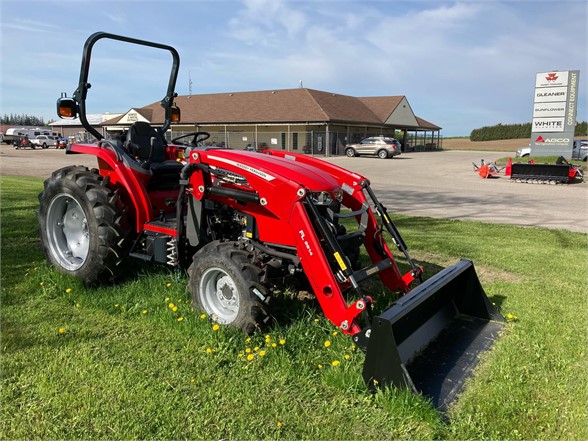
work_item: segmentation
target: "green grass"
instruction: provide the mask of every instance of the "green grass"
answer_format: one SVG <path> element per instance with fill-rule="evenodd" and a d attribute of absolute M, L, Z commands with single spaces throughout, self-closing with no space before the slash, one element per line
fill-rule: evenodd
<path fill-rule="evenodd" d="M 2 193 L 1 316 L 2 335 L 0 439 L 515 439 L 587 439 L 587 235 L 562 231 L 410 217 L 393 217 L 416 259 L 432 272 L 462 257 L 473 259 L 489 298 L 506 314 L 518 317 L 508 322 L 504 334 L 484 357 L 462 396 L 444 419 L 424 398 L 394 389 L 369 394 L 360 378 L 364 355 L 352 347 L 350 339 L 336 331 L 312 301 L 282 301 L 281 322 L 266 334 L 254 335 L 249 342 L 242 333 L 224 328 L 215 331 L 209 321 L 190 309 L 185 277 L 161 268 L 129 266 L 126 280 L 117 285 L 91 290 L 47 267 L 41 252 L 34 217 L 41 180 L 5 177 L 0 180 Z"/>

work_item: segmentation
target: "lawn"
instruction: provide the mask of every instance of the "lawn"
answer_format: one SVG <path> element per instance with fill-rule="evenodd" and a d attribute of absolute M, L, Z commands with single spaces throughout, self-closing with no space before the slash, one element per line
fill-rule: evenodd
<path fill-rule="evenodd" d="M 492 351 L 486 353 L 463 394 L 446 415 L 441 415 L 423 398 L 404 391 L 390 390 L 368 393 L 360 376 L 364 355 L 352 346 L 351 339 L 337 332 L 312 301 L 285 297 L 278 302 L 279 325 L 249 338 L 237 331 L 216 326 L 189 307 L 186 276 L 161 267 L 153 268 L 130 262 L 124 280 L 115 285 L 91 290 L 47 267 L 40 249 L 35 214 L 41 179 L 1 178 L 1 281 L 2 371 L 0 439 L 504 439 L 587 439 L 587 284 L 588 236 L 565 231 L 422 218 L 393 216 L 414 257 L 427 268 L 437 270 L 465 257 L 473 260 L 489 298 L 510 319 Z"/>

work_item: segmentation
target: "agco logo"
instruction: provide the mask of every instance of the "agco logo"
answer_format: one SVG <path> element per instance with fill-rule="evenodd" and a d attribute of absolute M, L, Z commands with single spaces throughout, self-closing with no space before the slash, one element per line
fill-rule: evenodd
<path fill-rule="evenodd" d="M 546 77 L 544 78 L 549 82 L 557 81 L 558 77 L 556 73 L 548 73 Z"/>
<path fill-rule="evenodd" d="M 541 136 L 538 136 L 535 141 L 535 143 L 548 143 L 546 144 L 555 143 L 569 143 L 570 139 L 568 138 L 548 138 L 546 139 Z"/>

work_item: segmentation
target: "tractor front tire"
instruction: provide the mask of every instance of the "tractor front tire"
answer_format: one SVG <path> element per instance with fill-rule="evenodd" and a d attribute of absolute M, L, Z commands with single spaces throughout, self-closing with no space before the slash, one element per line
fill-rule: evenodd
<path fill-rule="evenodd" d="M 107 181 L 98 174 L 85 167 L 69 166 L 56 171 L 44 183 L 44 189 L 39 195 L 39 208 L 37 212 L 42 243 L 48 261 L 61 272 L 81 279 L 87 287 L 106 281 L 111 281 L 117 275 L 121 261 L 127 256 L 130 228 L 118 192 L 111 189 Z"/>
<path fill-rule="evenodd" d="M 250 262 L 247 252 L 238 248 L 234 242 L 225 242 L 215 241 L 206 245 L 194 255 L 193 262 L 188 271 L 190 277 L 189 284 L 193 307 L 205 311 L 215 322 L 240 328 L 245 334 L 250 334 L 261 327 L 268 317 L 265 307 L 269 294 L 268 289 L 259 282 L 261 270 Z"/>

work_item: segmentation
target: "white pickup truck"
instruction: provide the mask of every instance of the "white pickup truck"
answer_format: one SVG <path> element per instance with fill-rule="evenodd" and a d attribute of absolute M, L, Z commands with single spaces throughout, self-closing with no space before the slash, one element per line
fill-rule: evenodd
<path fill-rule="evenodd" d="M 35 146 L 36 147 L 41 147 L 45 149 L 51 146 L 57 148 L 58 146 L 58 138 L 52 136 L 46 135 L 38 135 L 38 136 L 32 139 L 31 140 L 31 144 Z"/>

